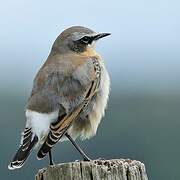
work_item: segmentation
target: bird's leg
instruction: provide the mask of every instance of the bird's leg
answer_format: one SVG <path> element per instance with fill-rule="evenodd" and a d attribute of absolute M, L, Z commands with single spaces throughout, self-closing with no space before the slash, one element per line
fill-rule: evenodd
<path fill-rule="evenodd" d="M 82 156 L 85 162 L 86 161 L 90 161 L 91 160 L 84 152 L 79 146 L 68 133 L 65 133 L 65 135 L 70 141 L 73 145 L 78 151 Z"/>
<path fill-rule="evenodd" d="M 51 149 L 49 152 L 49 159 L 50 165 L 54 165 L 52 156 Z"/>

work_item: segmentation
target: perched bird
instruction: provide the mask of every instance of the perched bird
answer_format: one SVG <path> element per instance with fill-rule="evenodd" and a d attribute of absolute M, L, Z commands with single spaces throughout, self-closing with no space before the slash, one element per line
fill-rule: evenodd
<path fill-rule="evenodd" d="M 86 161 L 91 160 L 76 143 L 75 140 L 78 136 L 82 139 L 89 138 L 96 134 L 97 129 L 105 110 L 108 99 L 110 82 L 108 73 L 100 56 L 95 50 L 95 42 L 104 37 L 110 35 L 110 33 L 97 33 L 88 28 L 80 26 L 74 26 L 65 30 L 58 36 L 53 45 L 50 53 L 46 61 L 40 69 L 34 80 L 31 95 L 28 100 L 26 108 L 26 125 L 22 134 L 20 146 L 8 168 L 12 170 L 22 167 L 35 145 L 41 146 L 36 157 L 40 159 L 44 158 L 49 152 L 50 164 L 53 164 L 51 149 L 58 141 L 69 139 Z"/>

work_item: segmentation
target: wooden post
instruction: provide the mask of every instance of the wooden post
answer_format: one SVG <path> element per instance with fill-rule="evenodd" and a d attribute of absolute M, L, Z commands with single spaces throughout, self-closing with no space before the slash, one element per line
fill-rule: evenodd
<path fill-rule="evenodd" d="M 60 164 L 47 167 L 40 170 L 39 171 L 35 178 L 35 180 L 148 180 L 144 164 L 140 162 L 135 160 L 123 159 L 114 159 L 112 160 L 95 160 L 88 162 L 81 161 L 79 162 L 73 162 Z"/>

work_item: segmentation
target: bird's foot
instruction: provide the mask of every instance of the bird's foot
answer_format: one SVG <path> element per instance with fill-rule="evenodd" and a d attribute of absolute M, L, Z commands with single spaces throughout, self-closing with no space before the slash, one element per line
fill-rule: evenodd
<path fill-rule="evenodd" d="M 91 161 L 93 160 L 88 157 L 84 157 L 83 160 L 86 161 Z"/>
<path fill-rule="evenodd" d="M 50 161 L 49 164 L 51 166 L 55 164 L 54 161 Z"/>

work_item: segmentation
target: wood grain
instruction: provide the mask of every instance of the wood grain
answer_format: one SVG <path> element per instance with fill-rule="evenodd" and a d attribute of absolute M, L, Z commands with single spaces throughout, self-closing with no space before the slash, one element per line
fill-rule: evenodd
<path fill-rule="evenodd" d="M 79 161 L 81 162 L 76 162 L 64 163 L 47 167 L 40 170 L 39 171 L 36 175 L 35 180 L 148 180 L 144 164 L 140 162 L 135 160 L 123 159 L 113 159 L 111 160 L 94 160 L 89 162 Z"/>

